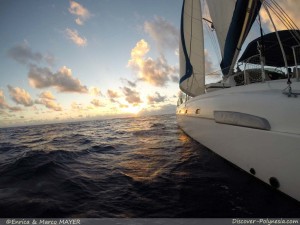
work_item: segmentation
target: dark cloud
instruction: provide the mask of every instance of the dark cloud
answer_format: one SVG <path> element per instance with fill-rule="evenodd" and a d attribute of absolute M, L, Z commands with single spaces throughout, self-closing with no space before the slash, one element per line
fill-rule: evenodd
<path fill-rule="evenodd" d="M 117 98 L 119 98 L 119 96 L 118 92 L 116 92 L 112 90 L 108 89 L 107 92 L 108 98 L 109 96 L 110 101 L 114 103 L 117 102 L 116 99 Z"/>
<path fill-rule="evenodd" d="M 130 81 L 125 78 L 121 78 L 121 80 L 125 83 L 127 83 L 125 84 L 131 87 L 134 88 L 136 87 L 136 82 L 134 82 Z"/>
<path fill-rule="evenodd" d="M 29 63 L 30 62 L 35 62 L 39 63 L 43 58 L 43 56 L 42 54 L 37 52 L 35 53 L 25 44 L 19 44 L 9 49 L 7 53 L 9 57 L 10 57 L 20 63 L 25 64 Z"/>
<path fill-rule="evenodd" d="M 164 102 L 166 98 L 166 96 L 162 96 L 157 92 L 155 92 L 154 96 L 150 96 L 146 97 L 148 98 L 148 103 L 151 104 Z"/>
<path fill-rule="evenodd" d="M 79 79 L 73 77 L 71 69 L 70 69 L 65 66 L 61 68 L 58 72 L 54 73 L 48 68 L 42 68 L 32 65 L 31 64 L 30 69 L 28 75 L 30 85 L 33 87 L 38 88 L 54 87 L 55 88 L 60 92 L 71 92 L 84 93 L 88 93 L 88 91 L 87 87 L 82 85 Z"/>
<path fill-rule="evenodd" d="M 141 104 L 139 103 L 143 103 L 142 102 L 140 98 L 140 94 L 136 91 L 132 89 L 127 87 L 123 87 L 122 90 L 125 96 L 126 101 L 131 104 L 136 105 Z"/>
<path fill-rule="evenodd" d="M 32 49 L 25 43 L 21 43 L 23 44 L 19 44 L 9 49 L 7 53 L 8 56 L 18 62 L 22 64 L 37 63 L 45 62 L 50 65 L 52 65 L 54 64 L 55 60 L 54 56 L 52 54 L 48 54 L 44 55 L 38 52 L 33 52 Z"/>

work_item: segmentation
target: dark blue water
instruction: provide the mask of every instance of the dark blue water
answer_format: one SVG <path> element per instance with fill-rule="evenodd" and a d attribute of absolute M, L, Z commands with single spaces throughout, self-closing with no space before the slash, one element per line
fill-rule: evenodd
<path fill-rule="evenodd" d="M 12 128 L 0 128 L 0 217 L 85 217 L 142 218 L 215 217 L 300 217 L 300 206 L 298 202 L 278 192 L 235 167 L 206 148 L 188 137 L 177 127 L 175 115 L 158 116 L 57 124 Z"/>

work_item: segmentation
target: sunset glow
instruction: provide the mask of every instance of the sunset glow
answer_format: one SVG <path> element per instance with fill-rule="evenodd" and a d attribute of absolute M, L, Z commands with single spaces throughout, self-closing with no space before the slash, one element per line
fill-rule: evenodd
<path fill-rule="evenodd" d="M 1 77 L 0 82 L 0 127 L 85 119 L 94 119 L 124 116 L 135 114 L 141 115 L 145 114 L 175 113 L 178 92 L 179 70 L 178 47 L 182 0 L 159 0 L 149 1 L 127 0 L 103 1 L 57 1 L 53 0 L 35 1 L 31 0 L 25 1 L 5 0 L 1 7 L 0 22 L 1 37 L 0 46 L 1 51 L 0 58 Z M 220 60 L 214 52 L 214 47 L 208 40 L 205 44 L 205 61 L 207 73 L 219 70 Z M 294 21 L 298 21 L 299 4 L 289 4 L 292 0 L 279 2 Z M 261 14 L 264 31 L 269 32 L 272 28 L 263 10 Z M 255 38 L 259 35 L 259 27 L 254 23 L 254 29 L 250 33 L 246 43 Z M 211 75 L 206 78 L 207 83 L 219 81 L 221 77 Z M 209 19 L 209 14 L 204 16 Z"/>
<path fill-rule="evenodd" d="M 106 1 L 60 1 L 48 0 L 37 3 L 32 0 L 24 2 L 19 2 L 12 0 L 2 6 L 1 21 L 11 21 L 7 23 L 0 22 L 0 28 L 2 32 L 0 63 L 1 72 L 0 89 L 0 126 L 11 126 L 79 120 L 87 120 L 116 117 L 156 113 L 174 113 L 178 89 L 178 41 L 179 27 L 178 18 L 180 14 L 181 0 L 170 0 L 153 2 L 127 1 L 117 1 L 113 3 Z M 168 39 L 163 38 L 167 35 Z"/>

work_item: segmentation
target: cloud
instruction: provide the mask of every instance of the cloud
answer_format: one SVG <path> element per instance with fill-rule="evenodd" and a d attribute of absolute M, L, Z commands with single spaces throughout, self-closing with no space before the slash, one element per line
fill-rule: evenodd
<path fill-rule="evenodd" d="M 131 104 L 136 105 L 140 104 L 141 103 L 143 102 L 141 101 L 139 93 L 136 91 L 127 87 L 123 87 L 122 90 L 125 96 L 126 101 Z"/>
<path fill-rule="evenodd" d="M 46 92 L 42 92 L 39 96 L 40 98 L 36 100 L 35 101 L 36 104 L 41 104 L 50 109 L 51 109 L 55 111 L 62 111 L 62 107 L 55 101 L 55 97 L 53 95 L 50 91 L 44 91 Z"/>
<path fill-rule="evenodd" d="M 165 49 L 170 49 L 175 51 L 178 47 L 179 39 L 179 32 L 175 26 L 174 26 L 166 20 L 164 18 L 156 16 L 153 21 L 146 21 L 144 24 L 144 31 L 150 35 L 155 41 L 159 50 L 161 52 Z"/>
<path fill-rule="evenodd" d="M 79 25 L 83 25 L 86 20 L 90 18 L 91 15 L 89 11 L 84 7 L 78 3 L 74 1 L 70 1 L 70 5 L 69 10 L 70 13 L 75 15 L 78 16 L 75 20 L 75 22 Z"/>
<path fill-rule="evenodd" d="M 7 53 L 9 57 L 10 57 L 20 63 L 25 64 L 29 63 L 31 61 L 36 62 L 40 62 L 43 58 L 42 54 L 37 52 L 35 53 L 32 51 L 26 43 L 22 43 L 24 44 L 19 44 L 9 49 Z"/>
<path fill-rule="evenodd" d="M 168 105 L 163 105 L 157 108 L 155 107 L 154 109 L 153 107 L 147 108 L 142 109 L 139 114 L 142 115 L 154 115 L 171 114 L 175 114 L 176 110 L 176 105 L 170 104 L 166 104 Z"/>
<path fill-rule="evenodd" d="M 166 96 L 162 96 L 157 92 L 155 92 L 154 96 L 150 96 L 146 97 L 148 98 L 148 103 L 151 104 L 157 103 L 164 102 L 166 98 Z"/>
<path fill-rule="evenodd" d="M 108 89 L 107 92 L 107 94 L 111 102 L 113 102 L 113 103 L 117 101 L 114 99 L 119 98 L 119 96 L 118 92 L 116 92 L 112 90 Z"/>
<path fill-rule="evenodd" d="M 48 54 L 44 55 L 44 61 L 48 63 L 47 64 L 52 66 L 53 65 L 55 64 L 56 58 L 50 53 L 46 53 Z"/>
<path fill-rule="evenodd" d="M 299 13 L 300 9 L 300 5 L 298 4 L 298 0 L 283 0 L 277 2 L 291 19 L 298 25 L 296 26 L 300 26 L 299 22 L 297 21 L 300 21 L 300 17 Z M 265 12 L 264 7 L 261 8 L 264 8 L 260 12 L 261 17 L 263 22 L 266 24 L 270 31 L 274 31 L 273 25 L 272 24 L 269 19 L 269 17 L 266 11 Z M 286 28 L 282 23 L 278 17 L 273 14 L 271 9 L 269 7 L 269 10 L 271 14 L 277 29 L 280 30 L 285 30 Z M 279 12 L 279 15 L 283 17 L 282 12 Z"/>
<path fill-rule="evenodd" d="M 7 86 L 9 91 L 9 92 L 12 99 L 15 103 L 23 105 L 27 107 L 29 107 L 33 105 L 34 103 L 29 93 L 23 89 L 22 89 L 18 87 L 13 87 L 9 85 Z"/>
<path fill-rule="evenodd" d="M 216 70 L 213 65 L 213 63 L 210 55 L 208 51 L 207 50 L 206 48 L 204 52 L 205 62 L 205 74 L 212 72 Z"/>
<path fill-rule="evenodd" d="M 128 63 L 128 66 L 136 72 L 140 80 L 144 81 L 152 85 L 157 86 L 165 86 L 167 82 L 172 78 L 169 77 L 175 74 L 178 73 L 178 69 L 173 66 L 170 66 L 165 58 L 162 54 L 155 60 L 149 57 L 147 58 L 144 56 L 149 52 L 150 48 L 147 42 L 142 39 L 136 45 L 131 52 L 131 58 Z"/>
<path fill-rule="evenodd" d="M 51 92 L 49 91 L 45 91 L 43 92 L 38 96 L 41 98 L 42 98 L 50 100 L 55 100 L 55 98 Z"/>
<path fill-rule="evenodd" d="M 136 82 L 133 82 L 128 80 L 124 78 L 121 78 L 121 80 L 131 87 L 134 88 L 136 87 Z"/>
<path fill-rule="evenodd" d="M 125 104 L 123 104 L 118 102 L 120 108 L 128 108 L 129 106 Z"/>
<path fill-rule="evenodd" d="M 44 98 L 39 99 L 35 100 L 36 105 L 37 104 L 41 104 L 48 108 L 49 109 L 51 109 L 55 111 L 62 111 L 62 107 L 56 102 L 55 101 Z"/>
<path fill-rule="evenodd" d="M 11 111 L 15 111 L 13 112 L 20 111 L 21 111 L 21 108 L 19 107 L 13 107 L 11 106 L 6 102 L 4 94 L 2 90 L 0 90 L 0 109 L 9 109 Z"/>
<path fill-rule="evenodd" d="M 141 39 L 131 51 L 131 58 L 128 63 L 128 66 L 138 69 L 142 67 L 143 65 L 144 60 L 143 59 L 148 52 L 150 51 L 150 47 L 147 42 L 143 39 Z"/>
<path fill-rule="evenodd" d="M 168 105 L 164 105 L 160 108 L 159 112 L 162 114 L 175 114 L 176 110 L 176 105 L 170 104 L 166 104 Z"/>
<path fill-rule="evenodd" d="M 70 69 L 65 66 L 62 67 L 58 72 L 54 73 L 48 68 L 42 68 L 32 65 L 31 64 L 30 69 L 28 75 L 29 80 L 29 84 L 33 87 L 38 88 L 55 87 L 59 92 L 68 92 L 87 93 L 88 91 L 87 87 L 82 85 L 79 79 L 73 77 L 71 69 Z"/>
<path fill-rule="evenodd" d="M 144 62 L 144 64 L 142 70 L 140 71 L 141 79 L 155 86 L 165 86 L 166 82 L 170 80 L 169 75 L 176 73 L 176 69 L 168 64 L 166 60 L 162 54 L 158 59 L 154 60 L 150 58 L 147 58 Z"/>
<path fill-rule="evenodd" d="M 3 109 L 7 108 L 7 103 L 6 103 L 4 94 L 2 90 L 0 90 L 0 108 Z"/>
<path fill-rule="evenodd" d="M 71 40 L 77 45 L 81 47 L 83 47 L 87 45 L 87 39 L 84 37 L 82 37 L 79 35 L 77 30 L 74 30 L 67 28 L 65 31 L 66 34 L 69 39 Z"/>
<path fill-rule="evenodd" d="M 300 7 L 299 0 L 283 0 L 277 2 L 291 19 L 298 25 L 296 26 L 300 26 L 299 22 L 297 21 L 300 21 L 300 13 L 299 15 Z M 272 24 L 269 19 L 269 17 L 263 6 L 262 5 L 263 10 L 260 11 L 261 19 L 262 17 L 262 22 L 265 23 L 270 31 L 274 31 L 273 25 Z M 278 17 L 274 15 L 274 14 L 270 8 L 268 8 L 270 12 L 272 15 L 272 19 L 273 19 L 277 29 L 280 30 L 285 30 L 286 28 L 282 23 Z M 279 12 L 280 16 L 283 16 L 282 12 Z"/>
<path fill-rule="evenodd" d="M 99 88 L 95 87 L 90 87 L 89 89 L 89 93 L 94 96 L 102 96 L 102 94 Z"/>
<path fill-rule="evenodd" d="M 72 102 L 71 104 L 71 108 L 75 110 L 82 110 L 83 108 L 82 104 L 76 103 L 77 102 Z"/>
<path fill-rule="evenodd" d="M 95 99 L 93 99 L 90 103 L 96 107 L 101 107 L 104 105 L 99 101 L 101 100 Z"/>
<path fill-rule="evenodd" d="M 26 42 L 25 43 L 19 44 L 14 46 L 7 51 L 7 54 L 9 57 L 22 64 L 37 63 L 45 62 L 49 65 L 53 65 L 55 61 L 55 57 L 51 54 L 49 53 L 44 55 L 38 52 L 33 52 Z"/>
<path fill-rule="evenodd" d="M 170 77 L 171 81 L 175 82 L 173 83 L 178 83 L 179 81 L 179 76 L 177 75 L 171 75 Z"/>

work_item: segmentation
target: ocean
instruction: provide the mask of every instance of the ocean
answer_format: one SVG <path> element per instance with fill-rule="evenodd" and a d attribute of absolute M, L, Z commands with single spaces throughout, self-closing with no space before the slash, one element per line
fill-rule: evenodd
<path fill-rule="evenodd" d="M 97 218 L 193 218 L 280 217 L 300 217 L 300 206 L 298 202 L 285 195 L 280 193 L 231 164 L 202 145 L 194 141 L 178 128 L 175 115 L 161 115 L 155 116 L 41 125 L 0 129 L 0 218 L 10 217 L 29 218 L 37 217 L 50 218 L 56 217 Z"/>

